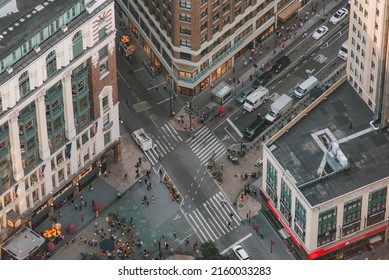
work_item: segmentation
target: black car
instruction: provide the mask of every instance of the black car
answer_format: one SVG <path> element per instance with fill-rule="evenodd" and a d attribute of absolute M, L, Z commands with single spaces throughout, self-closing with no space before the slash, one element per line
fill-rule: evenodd
<path fill-rule="evenodd" d="M 265 85 L 271 80 L 272 76 L 270 72 L 271 71 L 267 71 L 263 73 L 255 80 L 252 86 L 255 89 L 260 88 L 258 87 L 263 86 Z"/>
<path fill-rule="evenodd" d="M 272 69 L 275 73 L 279 73 L 280 72 L 286 67 L 290 64 L 290 59 L 286 56 L 282 56 L 282 57 L 278 59 L 274 65 L 273 64 Z"/>
<path fill-rule="evenodd" d="M 244 132 L 244 136 L 246 140 L 251 141 L 261 133 L 265 130 L 268 125 L 266 121 L 263 119 L 259 117 L 251 123 L 249 127 L 245 128 Z"/>

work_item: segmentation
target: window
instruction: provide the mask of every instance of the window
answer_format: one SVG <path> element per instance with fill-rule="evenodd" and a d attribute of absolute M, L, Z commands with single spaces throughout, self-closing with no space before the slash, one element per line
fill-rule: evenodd
<path fill-rule="evenodd" d="M 350 234 L 359 230 L 360 230 L 361 220 L 362 196 L 355 199 L 344 203 L 343 218 L 342 236 L 346 236 Z"/>
<path fill-rule="evenodd" d="M 179 5 L 180 5 L 181 8 L 188 9 L 190 10 L 191 8 L 191 2 L 189 1 L 180 1 Z"/>
<path fill-rule="evenodd" d="M 219 0 L 216 0 L 212 2 L 212 9 L 214 9 L 218 7 L 220 3 L 219 4 Z"/>
<path fill-rule="evenodd" d="M 375 75 L 371 74 L 370 79 L 373 83 L 374 81 L 374 76 Z"/>
<path fill-rule="evenodd" d="M 387 187 L 383 188 L 369 193 L 368 208 L 367 222 L 367 226 L 370 226 L 379 222 L 383 221 L 385 218 L 386 205 Z M 372 107 L 372 103 L 370 99 L 369 100 L 369 106 Z"/>
<path fill-rule="evenodd" d="M 100 64 L 100 77 L 106 76 L 105 75 L 107 72 L 108 74 L 108 62 L 106 59 L 105 61 L 101 61 Z"/>
<path fill-rule="evenodd" d="M 108 132 L 104 134 L 104 145 L 108 145 L 110 142 L 110 131 L 108 131 Z"/>
<path fill-rule="evenodd" d="M 189 40 L 180 39 L 180 45 L 182 46 L 191 47 L 191 41 Z"/>
<path fill-rule="evenodd" d="M 99 52 L 99 56 L 100 60 L 102 60 L 108 56 L 107 46 L 103 47 Z"/>
<path fill-rule="evenodd" d="M 201 31 L 205 30 L 207 27 L 207 22 L 206 22 L 202 24 L 200 30 Z"/>
<path fill-rule="evenodd" d="M 365 57 L 365 52 L 363 48 L 361 54 L 364 59 Z"/>
<path fill-rule="evenodd" d="M 54 49 L 53 51 L 50 52 L 46 58 L 46 67 L 47 75 L 48 77 L 52 75 L 57 69 L 56 57 L 56 53 Z"/>
<path fill-rule="evenodd" d="M 266 180 L 266 192 L 274 203 L 277 205 L 277 171 L 270 161 L 268 159 L 267 163 Z"/>
<path fill-rule="evenodd" d="M 217 13 L 212 17 L 213 21 L 217 21 L 218 20 L 220 16 L 219 17 L 219 13 Z"/>
<path fill-rule="evenodd" d="M 294 226 L 294 230 L 301 239 L 304 243 L 305 241 L 305 237 L 306 217 L 306 211 L 305 209 L 298 199 L 296 197 L 295 204 L 295 213 Z"/>
<path fill-rule="evenodd" d="M 374 69 L 375 69 L 375 64 L 373 60 L 371 63 L 371 68 Z"/>
<path fill-rule="evenodd" d="M 99 32 L 99 40 L 100 40 L 104 39 L 107 35 L 106 28 L 106 21 L 103 17 L 102 19 L 100 19 L 98 24 Z"/>
<path fill-rule="evenodd" d="M 280 210 L 283 215 L 288 222 L 289 222 L 289 227 L 291 224 L 291 201 L 292 203 L 291 194 L 291 190 L 284 180 L 282 178 L 281 181 L 281 191 L 280 206 Z"/>
<path fill-rule="evenodd" d="M 103 97 L 102 102 L 103 110 L 105 113 L 106 109 L 110 108 L 109 107 L 108 96 L 104 96 L 106 97 Z"/>
<path fill-rule="evenodd" d="M 203 43 L 207 41 L 207 35 L 205 35 L 201 37 L 200 42 L 201 43 Z"/>
<path fill-rule="evenodd" d="M 180 16 L 180 20 L 182 21 L 189 22 L 190 24 L 191 20 L 191 15 L 189 14 L 185 14 L 181 13 Z"/>
<path fill-rule="evenodd" d="M 82 32 L 80 31 L 78 31 L 74 36 L 72 40 L 73 50 L 73 58 L 75 58 L 80 55 L 83 51 L 83 45 L 82 36 Z"/>
<path fill-rule="evenodd" d="M 180 26 L 180 33 L 186 35 L 191 35 L 191 29 L 188 27 L 186 27 Z"/>
<path fill-rule="evenodd" d="M 182 59 L 191 61 L 191 54 L 186 53 L 182 52 L 180 52 L 180 58 Z"/>
<path fill-rule="evenodd" d="M 29 77 L 28 71 L 25 71 L 19 78 L 19 89 L 20 97 L 22 97 L 26 95 L 26 94 L 30 92 L 30 88 Z"/>
<path fill-rule="evenodd" d="M 201 11 L 200 16 L 201 19 L 205 17 L 206 15 L 207 17 L 207 9 L 205 9 Z"/>

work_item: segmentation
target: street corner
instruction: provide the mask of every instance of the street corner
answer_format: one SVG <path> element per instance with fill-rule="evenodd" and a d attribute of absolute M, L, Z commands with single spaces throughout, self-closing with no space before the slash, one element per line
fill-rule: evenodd
<path fill-rule="evenodd" d="M 197 130 L 202 127 L 205 126 L 199 122 L 197 118 L 193 116 L 191 117 L 186 113 L 184 109 L 182 109 L 173 117 L 169 120 L 170 124 L 177 130 L 183 132 L 189 131 L 191 126 L 193 131 Z"/>
<path fill-rule="evenodd" d="M 237 211 L 239 215 L 242 219 L 248 219 L 256 215 L 260 212 L 261 208 L 261 204 L 258 200 L 257 197 L 253 197 L 249 195 L 246 195 L 242 192 L 237 199 L 236 206 L 237 204 Z"/>

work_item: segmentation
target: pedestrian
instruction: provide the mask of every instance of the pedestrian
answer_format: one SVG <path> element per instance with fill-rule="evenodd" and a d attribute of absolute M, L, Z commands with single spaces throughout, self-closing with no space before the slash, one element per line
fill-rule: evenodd
<path fill-rule="evenodd" d="M 128 175 L 128 173 L 127 171 L 124 175 L 124 179 L 127 179 Z"/>
<path fill-rule="evenodd" d="M 148 83 L 149 85 L 150 87 L 152 85 L 152 81 L 150 79 Z"/>
<path fill-rule="evenodd" d="M 189 240 L 190 239 L 186 238 L 185 243 L 185 245 L 189 245 Z"/>
<path fill-rule="evenodd" d="M 81 218 L 81 222 L 84 222 L 84 216 L 82 211 L 80 214 Z"/>
<path fill-rule="evenodd" d="M 75 200 L 74 199 L 74 196 L 71 200 L 71 202 L 73 205 Z"/>
<path fill-rule="evenodd" d="M 78 210 L 78 204 L 76 202 L 74 205 L 75 210 Z"/>
<path fill-rule="evenodd" d="M 83 202 L 81 201 L 79 208 L 80 211 L 82 211 L 82 208 Z"/>
<path fill-rule="evenodd" d="M 233 226 L 231 226 L 231 221 L 229 221 L 228 224 L 228 228 Z"/>
<path fill-rule="evenodd" d="M 166 250 L 168 250 L 169 246 L 166 240 L 164 244 Z"/>
<path fill-rule="evenodd" d="M 173 237 L 176 239 L 177 239 L 177 235 L 175 230 L 173 233 Z"/>
<path fill-rule="evenodd" d="M 155 88 L 158 93 L 158 86 L 155 87 Z"/>
<path fill-rule="evenodd" d="M 104 177 L 107 178 L 107 171 L 104 172 Z"/>
<path fill-rule="evenodd" d="M 220 164 L 220 168 L 222 172 L 223 171 L 224 165 L 222 161 Z"/>
<path fill-rule="evenodd" d="M 91 184 L 89 188 L 89 191 L 92 191 L 93 189 L 93 185 Z"/>
<path fill-rule="evenodd" d="M 233 213 L 231 211 L 230 215 L 231 219 L 233 217 Z"/>
<path fill-rule="evenodd" d="M 142 161 L 141 157 L 138 157 L 138 165 L 140 166 Z"/>
<path fill-rule="evenodd" d="M 152 204 L 154 201 L 154 196 L 152 194 L 151 199 Z"/>
<path fill-rule="evenodd" d="M 276 50 L 274 49 L 273 51 L 273 55 L 275 55 L 276 54 Z"/>
<path fill-rule="evenodd" d="M 66 246 L 70 245 L 69 244 L 69 242 L 66 242 Z"/>
<path fill-rule="evenodd" d="M 143 199 L 146 203 L 147 198 L 146 194 Z"/>
<path fill-rule="evenodd" d="M 138 181 L 140 186 L 142 186 L 142 180 L 141 179 Z"/>
<path fill-rule="evenodd" d="M 149 205 L 149 199 L 147 197 L 146 201 L 146 205 Z"/>
<path fill-rule="evenodd" d="M 93 201 L 92 199 L 92 207 L 94 207 L 95 203 L 94 199 Z"/>
<path fill-rule="evenodd" d="M 146 185 L 147 185 L 147 178 L 146 176 L 144 180 Z"/>
<path fill-rule="evenodd" d="M 58 210 L 58 218 L 61 218 L 62 216 L 62 214 L 60 210 Z"/>
<path fill-rule="evenodd" d="M 151 182 L 149 182 L 148 186 L 148 190 L 152 189 Z"/>

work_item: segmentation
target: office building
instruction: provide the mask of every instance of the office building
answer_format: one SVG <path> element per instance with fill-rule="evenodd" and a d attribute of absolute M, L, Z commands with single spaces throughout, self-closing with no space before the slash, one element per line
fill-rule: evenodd
<path fill-rule="evenodd" d="M 318 98 L 264 145 L 263 154 L 263 176 L 261 190 L 264 212 L 280 224 L 280 235 L 286 239 L 291 250 L 297 251 L 305 259 L 344 259 L 368 250 L 374 255 L 374 247 L 388 240 L 388 207 L 389 163 L 388 159 L 389 143 L 389 130 L 380 130 L 371 125 L 370 122 L 374 114 L 344 78 Z"/>
<path fill-rule="evenodd" d="M 145 60 L 144 65 L 151 75 L 157 75 L 161 73 L 171 84 L 176 92 L 186 95 L 193 95 L 200 92 L 212 84 L 216 84 L 218 78 L 250 56 L 246 51 L 253 48 L 258 56 L 260 43 L 274 32 L 277 24 L 281 23 L 294 14 L 302 5 L 301 1 L 287 0 L 148 0 L 130 1 L 126 0 L 117 0 L 119 17 L 137 38 L 150 58 L 150 62 Z M 254 64 L 249 64 L 251 68 Z"/>
<path fill-rule="evenodd" d="M 52 215 L 60 205 L 90 183 L 106 167 L 104 156 L 112 151 L 116 159 L 120 159 L 117 83 L 116 72 L 114 11 L 114 2 L 110 0 L 32 0 L 28 1 L 10 0 L 0 2 L 0 187 L 0 235 L 2 244 L 22 226 L 26 225 L 33 228 L 44 219 Z"/>
<path fill-rule="evenodd" d="M 350 3 L 350 18 L 349 29 L 347 69 L 348 80 L 355 90 L 374 113 L 373 124 L 377 127 L 382 128 L 388 126 L 389 118 L 389 91 L 387 70 L 389 66 L 388 53 L 388 36 L 389 28 L 388 17 L 389 1 L 383 0 L 379 1 L 357 0 L 352 0 Z"/>

